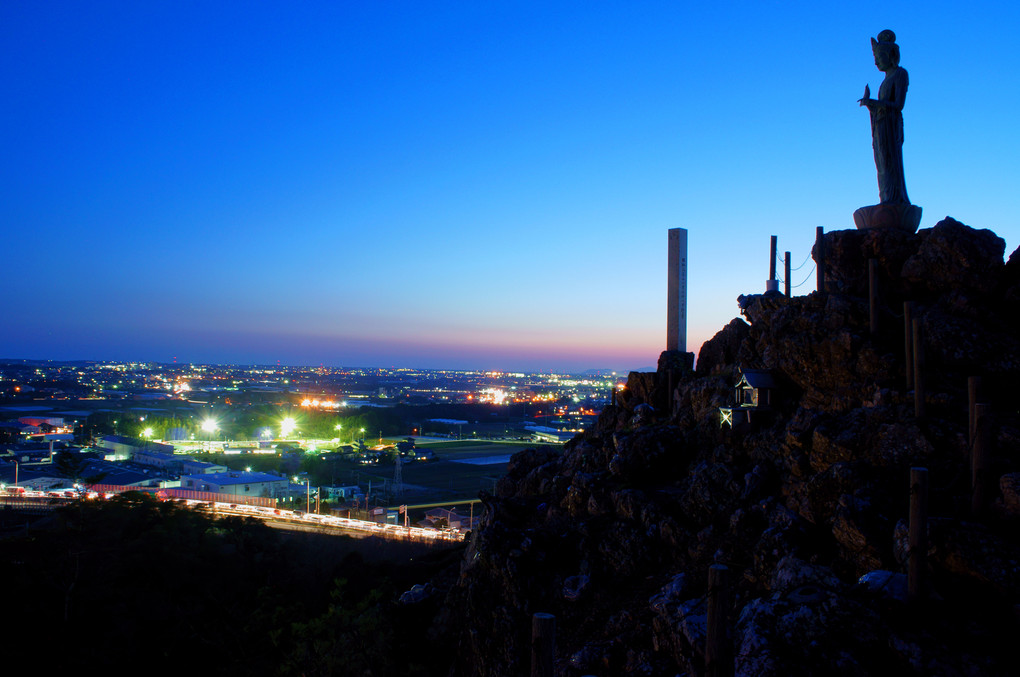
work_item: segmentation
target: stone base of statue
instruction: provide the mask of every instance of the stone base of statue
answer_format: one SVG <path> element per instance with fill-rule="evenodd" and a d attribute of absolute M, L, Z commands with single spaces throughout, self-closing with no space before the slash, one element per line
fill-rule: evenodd
<path fill-rule="evenodd" d="M 853 215 L 854 223 L 858 229 L 893 229 L 913 233 L 917 231 L 922 216 L 922 208 L 908 203 L 892 204 L 887 203 L 863 207 L 855 211 Z"/>

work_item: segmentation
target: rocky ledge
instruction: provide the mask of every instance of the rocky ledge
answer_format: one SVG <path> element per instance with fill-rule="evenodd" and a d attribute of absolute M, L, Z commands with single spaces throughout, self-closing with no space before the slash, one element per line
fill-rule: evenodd
<path fill-rule="evenodd" d="M 741 297 L 743 319 L 735 319 L 702 347 L 696 369 L 632 373 L 618 403 L 603 410 L 596 426 L 558 450 L 535 448 L 515 455 L 471 538 L 457 583 L 449 589 L 439 630 L 458 643 L 456 675 L 526 675 L 530 659 L 531 614 L 542 611 L 557 616 L 557 675 L 692 675 L 704 672 L 707 572 L 714 563 L 727 566 L 726 622 L 735 674 L 759 676 L 881 674 L 966 675 L 1015 674 L 1016 660 L 1009 639 L 1017 636 L 1020 595 L 1020 423 L 1015 390 L 1020 381 L 1020 345 L 1014 308 L 1020 295 L 1020 253 L 1003 262 L 1004 240 L 949 219 L 922 231 L 836 231 L 825 235 L 826 292 L 791 298 L 771 295 Z M 930 479 L 926 595 L 907 601 L 906 565 L 910 467 L 927 467 Z M 967 379 L 981 376 L 981 401 L 991 404 L 989 498 L 976 514 L 972 507 Z M 766 369 L 776 386 L 769 406 L 733 426 L 720 423 L 720 408 L 730 406 L 741 372 Z M 923 336 L 923 416 L 916 416 L 914 391 L 907 389 L 903 313 L 906 300 Z M 870 331 L 869 260 L 874 258 L 879 294 L 877 332 Z"/>

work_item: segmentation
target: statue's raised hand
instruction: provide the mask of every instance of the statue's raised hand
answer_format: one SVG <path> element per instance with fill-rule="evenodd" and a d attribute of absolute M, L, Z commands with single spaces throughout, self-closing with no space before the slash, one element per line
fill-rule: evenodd
<path fill-rule="evenodd" d="M 868 104 L 864 103 L 870 99 L 870 89 L 866 83 L 864 93 L 862 98 L 857 101 L 859 101 L 859 105 L 864 106 Z"/>

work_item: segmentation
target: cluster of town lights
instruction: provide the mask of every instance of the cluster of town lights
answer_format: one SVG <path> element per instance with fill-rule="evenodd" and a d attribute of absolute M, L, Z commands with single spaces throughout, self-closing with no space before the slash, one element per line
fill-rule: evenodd
<path fill-rule="evenodd" d="M 339 402 L 331 400 L 327 400 L 309 399 L 307 398 L 301 401 L 301 406 L 306 408 L 327 409 L 335 410 L 347 405 L 345 402 Z"/>
<path fill-rule="evenodd" d="M 481 391 L 479 398 L 479 402 L 487 402 L 499 405 L 506 403 L 508 395 L 505 390 L 494 388 L 488 388 Z"/>

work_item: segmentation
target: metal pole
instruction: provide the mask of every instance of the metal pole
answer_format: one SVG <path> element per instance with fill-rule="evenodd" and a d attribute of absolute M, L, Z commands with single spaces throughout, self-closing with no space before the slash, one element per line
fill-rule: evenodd
<path fill-rule="evenodd" d="M 925 579 L 927 550 L 928 472 L 926 468 L 913 467 L 910 471 L 910 503 L 908 545 L 908 601 L 916 602 L 925 598 Z"/>

